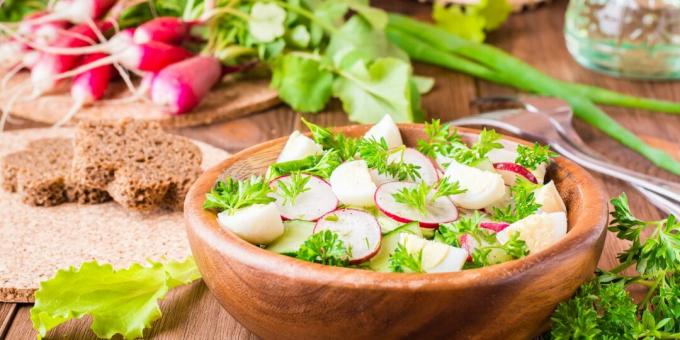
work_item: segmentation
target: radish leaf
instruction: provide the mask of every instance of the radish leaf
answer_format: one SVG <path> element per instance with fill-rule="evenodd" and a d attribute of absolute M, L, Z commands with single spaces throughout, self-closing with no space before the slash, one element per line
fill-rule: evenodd
<path fill-rule="evenodd" d="M 497 28 L 506 20 L 512 9 L 507 0 L 481 0 L 473 4 L 465 6 L 457 5 L 446 6 L 438 2 L 435 3 L 432 14 L 437 26 L 443 29 L 470 41 L 479 42 L 483 42 L 486 36 L 484 30 L 492 30 Z"/>
<path fill-rule="evenodd" d="M 92 329 L 99 338 L 110 338 L 119 333 L 126 339 L 143 337 L 143 329 L 149 327 L 153 321 L 161 317 L 158 301 L 164 297 L 169 290 L 177 286 L 187 284 L 199 278 L 200 274 L 192 257 L 182 262 L 169 262 L 165 263 L 151 262 L 147 265 L 134 264 L 126 269 L 116 270 L 109 264 L 100 264 L 95 261 L 85 263 L 79 268 L 71 267 L 65 270 L 59 270 L 54 277 L 41 283 L 39 290 L 35 294 L 35 304 L 31 311 L 31 318 L 34 328 L 39 332 L 39 338 L 44 337 L 49 330 L 67 321 L 88 315 L 92 317 Z"/>
<path fill-rule="evenodd" d="M 266 43 L 274 41 L 277 38 L 283 36 L 285 29 L 284 25 L 286 18 L 286 11 L 278 5 L 274 3 L 266 3 L 258 2 L 253 5 L 250 13 L 249 28 L 250 35 L 258 42 Z"/>
<path fill-rule="evenodd" d="M 326 105 L 332 94 L 332 86 L 334 77 L 332 73 L 322 67 L 320 61 L 314 59 L 292 54 L 287 54 L 279 57 L 274 63 L 272 69 L 272 85 L 278 92 L 279 97 L 294 109 L 305 112 L 317 112 L 323 109 Z"/>
<path fill-rule="evenodd" d="M 334 83 L 333 91 L 334 95 L 341 99 L 344 110 L 348 113 L 350 120 L 362 123 L 376 123 L 386 114 L 390 114 L 396 122 L 413 121 L 414 113 L 411 106 L 411 88 L 410 84 L 411 72 L 411 67 L 408 63 L 398 59 L 389 57 L 377 59 L 369 67 L 363 62 L 356 62 L 350 69 L 340 72 L 340 76 Z"/>

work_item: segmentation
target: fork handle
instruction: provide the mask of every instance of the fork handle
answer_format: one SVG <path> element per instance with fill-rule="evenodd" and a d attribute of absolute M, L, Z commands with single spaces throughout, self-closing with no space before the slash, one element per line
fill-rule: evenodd
<path fill-rule="evenodd" d="M 653 177 L 635 172 L 622 167 L 607 163 L 598 159 L 594 158 L 566 143 L 555 143 L 552 146 L 556 151 L 573 160 L 583 166 L 591 170 L 629 182 L 635 185 L 664 196 L 676 202 L 680 202 L 680 185 Z"/>

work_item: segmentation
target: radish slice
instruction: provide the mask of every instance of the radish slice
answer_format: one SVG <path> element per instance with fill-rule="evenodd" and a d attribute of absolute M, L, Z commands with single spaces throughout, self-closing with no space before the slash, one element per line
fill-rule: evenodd
<path fill-rule="evenodd" d="M 483 228 L 491 230 L 495 232 L 499 232 L 508 227 L 511 224 L 504 222 L 494 222 L 486 221 L 480 223 L 480 227 Z"/>
<path fill-rule="evenodd" d="M 402 138 L 398 127 L 390 115 L 386 114 L 380 121 L 369 129 L 364 136 L 364 138 L 369 139 L 374 139 L 378 141 L 382 139 L 386 141 L 388 148 L 392 149 L 403 145 Z"/>
<path fill-rule="evenodd" d="M 356 264 L 365 262 L 378 253 L 380 248 L 381 236 L 381 231 L 380 226 L 374 216 L 367 212 L 354 209 L 341 209 L 329 213 L 320 218 L 314 228 L 314 234 L 323 230 L 329 230 L 334 231 L 347 247 L 351 247 L 351 255 L 350 264 Z"/>
<path fill-rule="evenodd" d="M 339 203 L 331 188 L 330 184 L 318 177 L 309 175 L 302 175 L 310 178 L 306 185 L 307 191 L 303 192 L 296 198 L 294 202 L 287 202 L 280 193 L 281 190 L 278 183 L 282 182 L 289 186 L 291 182 L 291 175 L 286 175 L 275 179 L 270 182 L 270 186 L 273 190 L 272 197 L 276 198 L 276 203 L 284 220 L 297 220 L 315 221 L 327 213 L 336 209 Z"/>
<path fill-rule="evenodd" d="M 382 185 L 377 189 L 374 198 L 376 206 L 386 215 L 395 220 L 404 223 L 416 221 L 424 228 L 437 228 L 441 224 L 455 221 L 458 217 L 458 211 L 456 207 L 450 199 L 446 197 L 440 197 L 426 207 L 427 212 L 423 213 L 413 208 L 398 202 L 394 199 L 393 195 L 404 188 L 411 189 L 419 184 L 408 182 L 390 182 Z"/>
<path fill-rule="evenodd" d="M 516 163 L 508 162 L 502 162 L 500 163 L 493 163 L 494 169 L 501 174 L 506 185 L 511 186 L 516 183 L 516 176 L 520 175 L 521 176 L 534 183 L 538 183 L 536 178 L 532 172 L 528 169 Z"/>
<path fill-rule="evenodd" d="M 435 165 L 434 161 L 417 150 L 413 148 L 406 148 L 402 151 L 394 153 L 387 159 L 389 163 L 397 162 L 403 157 L 404 163 L 413 164 L 419 166 L 419 172 L 421 180 L 430 185 L 436 183 L 439 179 L 439 174 Z M 378 175 L 381 176 L 385 175 Z"/>

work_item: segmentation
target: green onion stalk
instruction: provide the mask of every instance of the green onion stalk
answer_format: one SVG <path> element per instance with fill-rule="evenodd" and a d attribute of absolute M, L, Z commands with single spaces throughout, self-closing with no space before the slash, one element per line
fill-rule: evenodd
<path fill-rule="evenodd" d="M 568 102 L 572 107 L 576 116 L 633 150 L 639 153 L 656 165 L 680 176 L 680 164 L 664 151 L 650 146 L 609 116 L 594 104 L 613 105 L 631 108 L 637 108 L 676 114 L 680 112 L 680 104 L 672 102 L 631 96 L 593 86 L 565 82 L 553 78 L 499 49 L 489 45 L 467 41 L 427 23 L 396 14 L 390 14 L 387 35 L 390 40 L 409 54 L 412 59 L 436 65 L 464 73 L 489 81 L 517 88 L 524 91 L 536 93 L 540 95 L 559 97 Z"/>

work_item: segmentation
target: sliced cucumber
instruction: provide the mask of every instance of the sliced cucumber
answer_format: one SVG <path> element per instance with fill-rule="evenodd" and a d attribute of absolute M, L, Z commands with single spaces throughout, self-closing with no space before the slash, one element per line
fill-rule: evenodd
<path fill-rule="evenodd" d="M 267 249 L 274 252 L 288 255 L 295 254 L 303 243 L 312 235 L 315 223 L 313 222 L 298 220 L 292 220 L 284 222 L 284 234 L 268 245 Z"/>
<path fill-rule="evenodd" d="M 435 235 L 435 233 L 436 229 L 430 228 L 420 228 L 421 232 L 423 238 L 430 239 L 432 239 Z"/>
<path fill-rule="evenodd" d="M 381 247 L 378 253 L 369 261 L 369 267 L 375 271 L 382 272 L 390 272 L 389 263 L 389 257 L 394 251 L 396 249 L 400 239 L 399 235 L 403 233 L 410 233 L 422 237 L 421 227 L 420 229 L 418 222 L 412 222 L 403 225 L 383 235 Z"/>
<path fill-rule="evenodd" d="M 387 216 L 381 212 L 378 211 L 375 215 L 377 220 L 380 225 L 382 234 L 385 235 L 404 225 L 404 224 L 397 221 Z"/>

